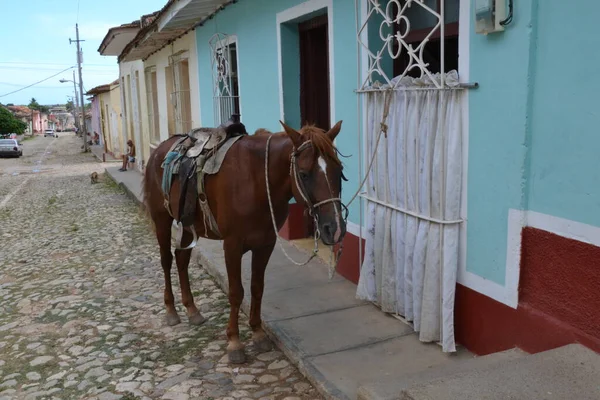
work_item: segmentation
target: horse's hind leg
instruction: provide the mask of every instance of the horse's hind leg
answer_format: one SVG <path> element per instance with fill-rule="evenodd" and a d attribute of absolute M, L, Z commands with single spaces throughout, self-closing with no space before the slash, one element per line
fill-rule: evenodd
<path fill-rule="evenodd" d="M 205 318 L 201 314 L 195 305 L 193 296 L 191 291 L 188 272 L 188 268 L 192 250 L 176 250 L 175 255 L 178 271 L 180 285 L 182 296 L 182 302 L 186 309 L 190 324 L 195 325 L 200 325 L 205 322 Z M 188 246 L 192 240 L 191 233 L 185 232 L 182 238 L 182 247 Z"/>
<path fill-rule="evenodd" d="M 245 358 L 244 347 L 239 338 L 239 329 L 238 320 L 240 307 L 244 296 L 244 291 L 241 278 L 241 262 L 243 251 L 241 241 L 233 240 L 224 240 L 224 251 L 229 284 L 229 292 L 230 314 L 227 330 L 228 344 L 227 351 L 230 363 L 239 364 L 245 362 Z"/>
<path fill-rule="evenodd" d="M 265 352 L 272 350 L 272 344 L 262 327 L 261 312 L 261 307 L 264 288 L 264 282 L 265 270 L 273 250 L 274 245 L 252 250 L 252 267 L 251 290 L 251 306 L 249 322 L 252 330 L 252 339 L 255 349 L 259 352 Z"/>
<path fill-rule="evenodd" d="M 171 271 L 173 256 L 171 250 L 171 232 L 169 220 L 165 218 L 163 223 L 159 224 L 156 224 L 156 233 L 160 249 L 161 263 L 163 269 L 165 282 L 164 295 L 164 301 L 166 308 L 166 321 L 167 325 L 171 326 L 179 324 L 181 321 L 175 309 L 171 278 Z"/>

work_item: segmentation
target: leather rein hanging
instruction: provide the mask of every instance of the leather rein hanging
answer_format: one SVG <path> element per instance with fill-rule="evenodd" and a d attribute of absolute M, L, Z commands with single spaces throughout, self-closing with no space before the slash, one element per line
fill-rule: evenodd
<path fill-rule="evenodd" d="M 348 216 L 348 210 L 339 197 L 334 197 L 315 203 L 313 203 L 307 190 L 299 175 L 297 164 L 297 158 L 300 153 L 312 145 L 312 141 L 308 140 L 300 145 L 297 149 L 294 147 L 290 156 L 290 176 L 294 181 L 299 192 L 308 209 L 309 215 L 313 218 L 315 230 L 314 237 L 314 248 L 310 257 L 305 262 L 297 262 L 288 255 L 284 247 L 280 244 L 281 250 L 289 261 L 296 265 L 301 266 L 308 264 L 318 253 L 318 241 L 320 238 L 318 215 L 317 211 L 320 206 L 331 203 L 339 203 L 343 219 L 346 223 Z M 271 198 L 270 187 L 268 172 L 268 166 L 270 145 L 270 141 L 273 136 L 269 136 L 267 140 L 265 152 L 265 176 L 268 201 L 274 230 L 277 239 L 281 239 L 277 230 L 273 207 Z M 333 269 L 330 273 L 330 280 L 337 267 L 343 247 L 341 239 L 340 246 L 337 253 L 337 259 Z"/>

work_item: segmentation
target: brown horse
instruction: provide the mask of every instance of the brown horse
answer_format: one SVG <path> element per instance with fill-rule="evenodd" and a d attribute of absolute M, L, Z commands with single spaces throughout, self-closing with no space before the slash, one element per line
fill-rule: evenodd
<path fill-rule="evenodd" d="M 289 200 L 294 197 L 298 203 L 306 205 L 315 217 L 322 241 L 328 245 L 339 243 L 345 234 L 345 221 L 342 215 L 342 204 L 339 199 L 341 190 L 342 166 L 333 143 L 341 128 L 341 120 L 328 133 L 312 126 L 305 126 L 299 132 L 282 123 L 285 132 L 274 134 L 261 129 L 254 134 L 242 137 L 229 150 L 218 173 L 206 176 L 205 185 L 208 201 L 217 223 L 221 238 L 206 230 L 199 206 L 194 226 L 199 235 L 210 239 L 222 239 L 229 284 L 230 315 L 227 329 L 229 361 L 233 363 L 243 363 L 245 359 L 244 347 L 239 338 L 238 315 L 244 295 L 241 274 L 241 261 L 244 253 L 252 250 L 251 307 L 249 322 L 253 333 L 252 340 L 258 351 L 269 351 L 272 346 L 262 327 L 261 312 L 265 270 L 276 241 L 267 192 L 266 168 L 273 214 L 278 230 L 287 218 Z M 171 242 L 171 227 L 173 220 L 165 207 L 161 186 L 163 174 L 162 161 L 177 138 L 173 137 L 160 144 L 149 158 L 144 180 L 145 202 L 156 229 L 165 279 L 164 301 L 166 306 L 166 320 L 168 325 L 178 324 L 180 319 L 175 310 L 170 271 L 172 263 Z M 174 250 L 182 294 L 182 301 L 191 324 L 199 325 L 205 320 L 196 307 L 190 288 L 188 270 L 191 250 Z M 179 181 L 174 179 L 169 198 L 173 214 L 178 216 L 179 192 Z M 185 231 L 180 246 L 185 247 L 192 242 L 192 234 Z M 264 165 L 268 154 L 268 166 Z"/>

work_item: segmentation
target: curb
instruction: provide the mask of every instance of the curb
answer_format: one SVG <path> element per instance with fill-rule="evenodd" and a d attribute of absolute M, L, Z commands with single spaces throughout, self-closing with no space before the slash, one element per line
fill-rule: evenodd
<path fill-rule="evenodd" d="M 122 182 L 118 182 L 112 175 L 108 170 L 109 169 L 105 168 L 105 176 L 107 177 L 114 183 L 119 187 L 123 189 L 126 195 L 138 205 L 143 208 L 145 209 L 145 206 L 141 200 Z"/>
<path fill-rule="evenodd" d="M 271 322 L 263 320 L 262 322 L 264 330 L 275 346 L 279 348 L 292 363 L 326 400 L 351 400 L 347 396 L 338 389 L 328 380 L 324 378 L 320 372 L 309 362 L 307 362 L 305 355 L 294 345 L 295 341 L 279 329 Z M 220 271 L 216 262 L 207 257 L 199 247 L 196 260 L 213 277 L 224 292 L 228 295 L 228 277 Z M 250 304 L 244 299 L 241 306 L 241 311 L 247 316 L 249 316 L 250 310 Z"/>

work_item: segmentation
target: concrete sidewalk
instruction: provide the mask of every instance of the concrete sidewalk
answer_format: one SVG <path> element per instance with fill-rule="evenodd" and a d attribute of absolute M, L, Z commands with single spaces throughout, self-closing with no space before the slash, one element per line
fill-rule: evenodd
<path fill-rule="evenodd" d="M 600 356 L 580 345 L 571 345 L 530 356 L 517 349 L 510 350 L 481 357 L 475 357 L 463 348 L 454 354 L 443 354 L 439 345 L 421 343 L 411 327 L 383 313 L 373 305 L 355 299 L 356 286 L 337 275 L 329 281 L 326 263 L 318 258 L 303 267 L 294 266 L 284 256 L 278 246 L 271 257 L 265 278 L 265 290 L 262 306 L 264 326 L 272 340 L 327 399 L 391 400 L 400 399 L 413 400 L 541 398 L 554 393 L 553 398 L 568 398 L 569 393 L 578 399 L 600 399 L 600 387 L 597 382 L 600 371 Z M 221 242 L 200 239 L 194 256 L 215 278 L 224 291 L 228 291 L 227 276 Z M 119 172 L 116 166 L 105 171 L 138 202 L 142 201 L 142 175 L 135 171 Z M 246 254 L 243 259 L 243 275 L 245 294 L 242 310 L 248 314 L 250 299 L 251 254 Z M 283 245 L 294 259 L 303 259 L 309 254 L 286 241 Z"/>
<path fill-rule="evenodd" d="M 281 249 L 277 246 L 270 260 L 265 279 L 265 290 L 262 309 L 265 328 L 273 340 L 327 399 L 356 399 L 360 385 L 386 386 L 396 381 L 401 377 L 417 375 L 437 367 L 444 371 L 456 370 L 457 365 L 471 361 L 474 357 L 464 349 L 453 355 L 444 354 L 438 345 L 421 343 L 408 325 L 383 313 L 371 304 L 355 299 L 356 286 L 337 275 L 329 281 L 326 264 L 321 260 L 316 259 L 304 267 L 293 266 L 284 256 Z M 227 276 L 221 242 L 200 239 L 196 251 L 197 259 L 217 280 L 224 290 L 228 291 Z M 142 175 L 135 171 L 119 172 L 117 167 L 106 168 L 107 174 L 138 202 L 142 201 Z M 245 254 L 243 261 L 243 272 L 245 292 L 243 311 L 248 314 L 250 302 L 250 254 Z M 289 243 L 283 243 L 289 254 L 296 259 L 303 259 L 308 254 Z M 378 393 L 366 397 L 378 398 Z"/>

